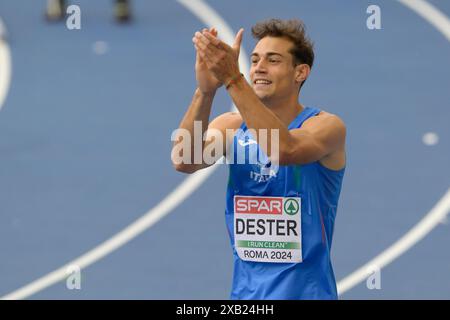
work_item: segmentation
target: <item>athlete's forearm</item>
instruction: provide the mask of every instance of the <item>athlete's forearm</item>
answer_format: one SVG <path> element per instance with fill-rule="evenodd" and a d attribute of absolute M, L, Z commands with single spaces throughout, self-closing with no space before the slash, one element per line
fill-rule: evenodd
<path fill-rule="evenodd" d="M 264 150 L 268 156 L 272 158 L 272 161 L 281 161 L 284 153 L 288 151 L 292 142 L 292 138 L 286 125 L 269 109 L 262 103 L 251 87 L 243 77 L 228 88 L 228 92 L 244 120 L 249 129 L 254 129 L 258 136 L 254 138 L 259 139 L 260 130 L 263 129 L 267 130 L 266 138 L 267 138 L 267 147 L 264 149 L 264 144 L 260 145 Z M 271 130 L 275 129 L 278 130 L 278 141 L 272 141 Z M 278 144 L 277 148 L 272 146 L 273 142 Z M 277 154 L 271 154 L 273 149 Z M 276 156 L 280 158 L 275 158 Z"/>
<path fill-rule="evenodd" d="M 194 132 L 194 121 L 202 121 L 202 134 L 207 130 L 213 100 L 216 93 L 207 94 L 203 93 L 197 88 L 192 99 L 192 101 L 181 122 L 180 123 L 179 128 L 185 129 L 190 131 L 193 136 Z"/>
<path fill-rule="evenodd" d="M 204 134 L 208 127 L 212 104 L 215 94 L 215 92 L 208 94 L 203 93 L 197 88 L 192 99 L 192 101 L 181 122 L 180 121 L 179 129 L 187 130 L 189 132 L 191 149 L 190 155 L 191 155 L 190 163 L 184 165 L 188 165 L 192 167 L 193 170 L 195 166 L 194 163 L 194 145 L 196 140 L 201 141 L 202 145 L 201 151 L 203 149 L 205 142 L 203 139 Z M 180 138 L 174 141 L 173 146 L 174 147 L 183 140 Z M 198 128 L 201 127 L 201 137 L 195 137 L 194 134 L 200 135 Z M 195 126 L 195 122 L 197 122 L 197 130 L 194 130 Z"/>

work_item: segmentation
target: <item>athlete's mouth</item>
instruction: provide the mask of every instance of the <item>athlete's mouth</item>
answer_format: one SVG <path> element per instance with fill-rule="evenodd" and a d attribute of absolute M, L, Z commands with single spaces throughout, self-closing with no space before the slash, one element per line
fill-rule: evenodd
<path fill-rule="evenodd" d="M 273 82 L 272 81 L 265 79 L 256 79 L 253 81 L 254 85 L 269 85 Z"/>

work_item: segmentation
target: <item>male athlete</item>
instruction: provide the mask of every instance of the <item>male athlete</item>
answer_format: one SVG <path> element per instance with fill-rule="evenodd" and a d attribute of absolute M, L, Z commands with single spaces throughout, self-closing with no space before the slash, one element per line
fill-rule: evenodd
<path fill-rule="evenodd" d="M 206 133 L 206 139 L 203 143 L 203 149 L 215 140 L 208 134 L 213 131 L 221 133 L 223 139 L 227 139 L 227 129 L 232 129 L 236 133 L 224 143 L 223 156 L 232 148 L 234 160 L 237 154 L 245 154 L 245 164 L 231 160 L 226 202 L 226 221 L 234 256 L 234 271 L 231 299 L 337 299 L 337 290 L 330 255 L 335 216 L 345 167 L 345 125 L 338 116 L 312 107 L 306 107 L 299 103 L 300 90 L 310 73 L 314 58 L 313 45 L 306 35 L 303 23 L 298 20 L 282 20 L 272 19 L 256 24 L 252 29 L 252 34 L 258 41 L 251 55 L 250 83 L 241 75 L 238 60 L 243 30 L 238 31 L 232 48 L 217 38 L 217 32 L 214 28 L 195 33 L 193 40 L 196 51 L 196 71 L 197 87 L 192 101 L 179 127 L 194 134 L 194 121 L 202 121 L 202 134 Z M 217 89 L 223 84 L 240 113 L 226 112 L 209 123 L 210 110 Z M 190 163 L 174 163 L 174 151 L 181 140 L 174 142 L 172 157 L 175 169 L 188 174 L 209 166 L 210 162 Z M 261 132 L 268 132 L 265 144 L 260 143 Z M 276 136 L 270 135 L 271 130 L 277 132 Z M 261 158 L 254 155 L 263 153 Z"/>

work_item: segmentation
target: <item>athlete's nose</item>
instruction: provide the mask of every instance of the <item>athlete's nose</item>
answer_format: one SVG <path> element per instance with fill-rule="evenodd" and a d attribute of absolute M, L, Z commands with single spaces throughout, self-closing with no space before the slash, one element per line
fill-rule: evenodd
<path fill-rule="evenodd" d="M 264 63 L 261 62 L 262 58 L 257 64 L 252 67 L 251 74 L 252 81 L 255 81 L 257 77 L 262 75 L 265 77 L 266 73 L 267 75 L 267 70 Z"/>
<path fill-rule="evenodd" d="M 254 72 L 259 74 L 263 73 L 262 74 L 268 73 L 267 72 L 266 66 L 265 59 L 260 59 L 257 63 L 255 67 L 255 68 Z"/>

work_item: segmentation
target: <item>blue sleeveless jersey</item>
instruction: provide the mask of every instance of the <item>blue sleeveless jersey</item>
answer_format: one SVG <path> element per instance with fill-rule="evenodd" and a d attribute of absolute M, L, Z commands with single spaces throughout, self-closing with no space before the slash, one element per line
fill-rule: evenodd
<path fill-rule="evenodd" d="M 337 299 L 337 290 L 330 255 L 335 217 L 345 168 L 340 170 L 332 170 L 325 167 L 317 161 L 304 165 L 272 166 L 260 148 L 244 123 L 234 137 L 232 157 L 233 161 L 229 166 L 229 179 L 227 188 L 226 209 L 225 215 L 227 228 L 233 249 L 234 267 L 231 299 L 250 299 L 254 300 L 267 299 Z M 289 197 L 299 199 L 301 230 L 298 241 L 301 245 L 301 262 L 284 262 L 280 263 L 272 262 L 246 261 L 238 255 L 235 239 L 235 228 L 245 228 L 245 223 L 238 223 L 235 219 L 237 207 L 234 199 L 245 198 L 251 199 L 290 199 L 281 197 Z M 300 127 L 304 121 L 320 112 L 317 108 L 306 107 L 292 122 L 287 128 L 291 130 Z M 245 154 L 245 164 L 238 164 L 238 154 Z M 253 220 L 250 229 L 254 235 L 259 225 Z M 255 164 L 255 148 L 259 156 Z M 259 229 L 267 232 L 269 227 L 266 223 L 266 229 Z M 290 235 L 297 236 L 296 231 Z M 260 241 L 251 243 L 264 243 Z M 276 242 L 265 242 L 272 244 Z"/>

